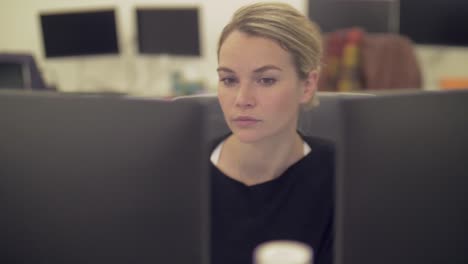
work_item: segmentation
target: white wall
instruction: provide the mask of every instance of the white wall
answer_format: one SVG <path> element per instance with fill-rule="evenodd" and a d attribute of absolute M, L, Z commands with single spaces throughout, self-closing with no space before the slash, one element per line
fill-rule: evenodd
<path fill-rule="evenodd" d="M 140 95 L 170 95 L 170 88 L 169 77 L 171 72 L 178 70 L 183 72 L 192 79 L 203 79 L 209 89 L 214 90 L 217 82 L 216 67 L 216 49 L 217 39 L 223 27 L 228 21 L 236 9 L 245 4 L 256 1 L 242 0 L 135 0 L 83 0 L 79 1 L 63 0 L 0 0 L 0 51 L 17 52 L 32 52 L 38 62 L 47 82 L 54 84 L 62 91 L 117 91 Z M 50 59 L 44 58 L 39 17 L 40 12 L 90 9 L 112 7 L 116 7 L 120 49 L 122 53 L 118 56 L 102 56 Z M 137 54 L 136 49 L 134 8 L 138 6 L 149 6 L 153 7 L 164 6 L 199 6 L 201 13 L 201 32 L 202 58 L 170 58 L 163 56 L 142 56 Z M 284 0 L 303 12 L 307 11 L 306 0 Z"/>
<path fill-rule="evenodd" d="M 453 47 L 431 46 L 418 45 L 416 48 L 416 54 L 422 67 L 421 68 L 424 81 L 424 87 L 428 90 L 435 90 L 439 89 L 439 83 L 441 79 L 446 78 L 460 78 L 458 77 L 468 78 L 468 47 Z"/>

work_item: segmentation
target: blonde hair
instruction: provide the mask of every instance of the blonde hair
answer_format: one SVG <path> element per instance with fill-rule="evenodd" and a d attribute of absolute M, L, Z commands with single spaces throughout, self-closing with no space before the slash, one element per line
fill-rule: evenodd
<path fill-rule="evenodd" d="M 290 5 L 285 3 L 257 3 L 242 7 L 235 12 L 230 22 L 224 28 L 219 39 L 217 52 L 218 56 L 222 45 L 231 32 L 236 30 L 250 35 L 264 37 L 277 42 L 278 44 L 292 55 L 293 59 L 299 78 L 305 79 L 312 70 L 319 70 L 322 54 L 322 40 L 320 31 L 318 26 Z"/>

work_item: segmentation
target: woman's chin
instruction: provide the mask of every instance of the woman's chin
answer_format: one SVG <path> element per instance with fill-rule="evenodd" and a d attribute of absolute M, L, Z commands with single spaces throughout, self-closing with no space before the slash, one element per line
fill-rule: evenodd
<path fill-rule="evenodd" d="M 233 133 L 234 136 L 239 142 L 244 143 L 253 143 L 257 142 L 261 140 L 266 136 L 264 135 L 258 131 L 252 131 L 254 130 L 247 131 L 243 130 L 239 131 L 234 130 Z"/>

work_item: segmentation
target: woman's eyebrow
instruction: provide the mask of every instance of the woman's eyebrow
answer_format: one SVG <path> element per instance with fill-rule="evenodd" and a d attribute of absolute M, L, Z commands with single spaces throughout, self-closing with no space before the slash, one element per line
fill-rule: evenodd
<path fill-rule="evenodd" d="M 279 67 L 274 65 L 267 65 L 260 67 L 254 70 L 253 72 L 256 73 L 261 73 L 270 70 L 276 70 L 281 71 L 283 70 Z M 222 72 L 235 73 L 235 71 L 227 67 L 218 67 L 217 70 L 217 72 Z"/>
<path fill-rule="evenodd" d="M 281 68 L 274 65 L 266 65 L 261 67 L 260 67 L 254 70 L 255 73 L 260 73 L 270 70 L 277 70 L 282 71 L 282 69 Z"/>
<path fill-rule="evenodd" d="M 231 69 L 226 67 L 218 67 L 217 70 L 217 72 L 224 72 L 233 73 L 235 72 Z"/>

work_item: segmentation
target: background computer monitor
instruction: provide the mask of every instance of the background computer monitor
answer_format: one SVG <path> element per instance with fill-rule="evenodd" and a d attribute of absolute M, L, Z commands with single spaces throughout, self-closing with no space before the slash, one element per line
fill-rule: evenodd
<path fill-rule="evenodd" d="M 308 14 L 311 20 L 315 21 L 320 27 L 323 32 L 331 32 L 342 29 L 353 27 L 359 27 L 368 32 L 377 33 L 398 32 L 398 0 L 308 0 Z"/>
<path fill-rule="evenodd" d="M 43 44 L 46 57 L 56 57 L 91 55 L 117 54 L 119 50 L 116 25 L 115 12 L 112 8 L 107 10 L 79 11 L 56 13 L 44 13 L 40 14 Z"/>
<path fill-rule="evenodd" d="M 459 46 L 468 46 L 468 31 L 466 25 L 468 25 L 468 1 L 452 0 L 400 0 L 400 24 L 399 29 L 401 34 L 406 35 L 418 44 L 440 45 Z"/>
<path fill-rule="evenodd" d="M 0 91 L 0 182 L 0 263 L 46 263 L 50 264 L 77 263 L 89 264 L 98 263 L 207 263 L 209 243 L 208 221 L 209 217 L 209 189 L 207 173 L 208 157 L 203 153 L 202 136 L 202 109 L 193 102 L 170 102 L 132 99 L 116 96 L 81 96 L 46 93 Z"/>
<path fill-rule="evenodd" d="M 430 263 L 438 264 L 448 263 L 459 264 L 468 263 L 468 196 L 466 191 L 468 184 L 468 124 L 466 116 L 468 101 L 468 91 L 461 92 L 432 92 L 411 94 L 378 96 L 369 98 L 344 100 L 341 105 L 342 117 L 342 145 L 338 148 L 336 228 L 335 264 L 384 264 L 397 263 L 401 264 Z"/>
<path fill-rule="evenodd" d="M 136 13 L 138 44 L 138 52 L 144 54 L 161 54 L 187 56 L 200 56 L 199 8 L 137 8 Z"/>

